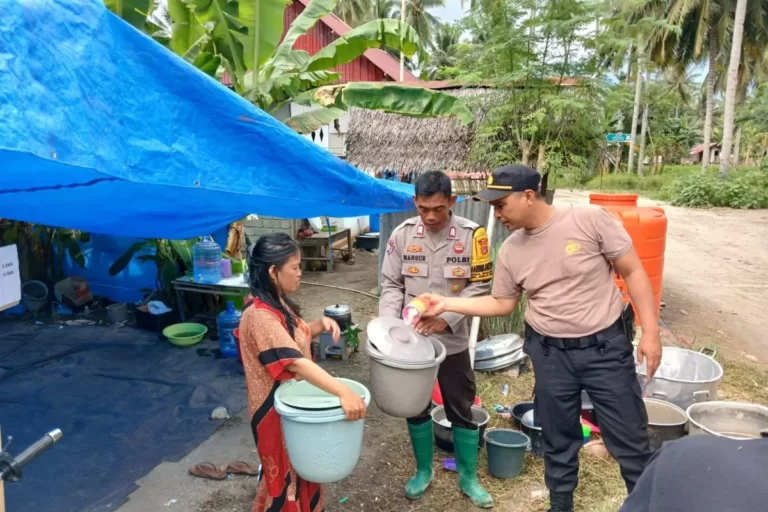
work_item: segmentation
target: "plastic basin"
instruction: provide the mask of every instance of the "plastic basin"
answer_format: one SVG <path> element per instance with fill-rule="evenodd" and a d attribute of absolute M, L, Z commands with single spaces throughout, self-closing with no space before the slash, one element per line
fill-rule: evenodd
<path fill-rule="evenodd" d="M 281 391 L 285 392 L 288 386 L 295 385 L 296 381 L 290 381 L 276 390 L 274 402 L 276 411 L 280 416 L 286 447 L 290 461 L 298 476 L 307 481 L 322 484 L 337 482 L 349 476 L 357 465 L 362 449 L 365 424 L 364 420 L 347 421 L 341 408 L 326 410 L 308 410 L 289 407 L 281 401 Z M 368 389 L 360 383 L 347 379 L 338 378 L 362 396 L 367 407 L 370 403 L 371 395 Z"/>
<path fill-rule="evenodd" d="M 437 339 L 431 339 L 436 351 L 437 357 L 432 363 L 423 365 L 409 365 L 370 356 L 371 391 L 374 402 L 387 415 L 406 419 L 420 415 L 428 409 L 431 403 L 431 398 L 440 363 L 446 358 L 446 348 Z"/>
<path fill-rule="evenodd" d="M 433 409 L 430 414 L 433 422 L 433 427 L 435 442 L 440 449 L 450 453 L 454 452 L 454 443 L 451 423 L 447 419 L 444 406 L 440 405 Z M 474 405 L 471 409 L 473 422 L 477 423 L 480 435 L 478 445 L 481 448 L 484 444 L 484 434 L 491 416 L 488 412 Z"/>
<path fill-rule="evenodd" d="M 171 343 L 177 346 L 185 347 L 194 345 L 200 342 L 209 329 L 204 325 L 196 323 L 178 323 L 165 328 L 162 333 Z"/>
<path fill-rule="evenodd" d="M 503 479 L 509 479 L 517 477 L 521 472 L 524 466 L 525 456 L 530 440 L 526 435 L 519 431 L 508 429 L 491 429 L 484 433 L 488 458 L 488 468 L 491 475 L 496 478 Z"/>
<path fill-rule="evenodd" d="M 48 300 L 49 291 L 47 286 L 43 282 L 35 280 L 23 282 L 21 289 L 22 300 L 28 311 L 33 313 L 38 311 L 44 307 Z"/>

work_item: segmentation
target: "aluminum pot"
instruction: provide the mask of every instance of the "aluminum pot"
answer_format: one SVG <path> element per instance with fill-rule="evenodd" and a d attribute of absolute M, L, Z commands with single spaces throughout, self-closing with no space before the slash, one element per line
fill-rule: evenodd
<path fill-rule="evenodd" d="M 352 311 L 351 307 L 345 304 L 336 304 L 328 306 L 324 309 L 324 316 L 328 317 L 336 321 L 339 327 L 342 332 L 352 325 Z"/>
<path fill-rule="evenodd" d="M 454 443 L 451 422 L 447 420 L 443 405 L 433 408 L 430 414 L 432 419 L 435 442 L 440 449 L 450 453 L 454 452 Z M 482 408 L 472 406 L 471 411 L 473 420 L 478 426 L 480 437 L 478 444 L 479 447 L 485 446 L 483 436 L 490 418 L 490 414 Z"/>
<path fill-rule="evenodd" d="M 645 398 L 644 401 L 648 417 L 648 431 L 651 448 L 654 452 L 661 448 L 664 442 L 678 439 L 684 436 L 686 432 L 687 418 L 686 412 L 673 404 L 661 400 Z"/>
<path fill-rule="evenodd" d="M 694 403 L 716 400 L 719 384 L 723 376 L 723 368 L 714 358 L 715 352 L 710 350 L 711 356 L 704 353 L 707 349 L 697 352 L 674 347 L 663 347 L 661 363 L 652 380 L 648 382 L 646 371 L 646 360 L 637 369 L 637 374 L 644 396 L 670 402 L 684 410 Z"/>
<path fill-rule="evenodd" d="M 689 423 L 689 435 L 695 435 L 707 434 L 739 440 L 760 438 L 762 432 L 768 429 L 768 407 L 750 403 L 717 401 L 693 404 L 687 409 L 686 413 Z"/>
<path fill-rule="evenodd" d="M 383 357 L 372 345 L 369 338 L 366 344 L 370 362 L 371 392 L 374 402 L 387 415 L 402 418 L 408 418 L 417 416 L 425 411 L 429 407 L 439 366 L 444 360 L 447 354 L 444 345 L 435 338 L 430 338 L 437 356 L 435 360 L 421 364 L 405 363 Z"/>

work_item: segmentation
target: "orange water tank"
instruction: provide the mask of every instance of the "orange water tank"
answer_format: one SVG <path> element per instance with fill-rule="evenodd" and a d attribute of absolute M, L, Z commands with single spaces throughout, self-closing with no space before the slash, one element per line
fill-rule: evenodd
<path fill-rule="evenodd" d="M 620 220 L 630 236 L 652 285 L 657 313 L 660 309 L 667 227 L 667 218 L 663 209 L 659 207 L 641 207 L 637 205 L 638 196 L 630 194 L 590 194 L 590 203 L 603 206 L 612 213 Z M 629 296 L 623 279 L 616 274 L 615 279 L 627 302 Z"/>

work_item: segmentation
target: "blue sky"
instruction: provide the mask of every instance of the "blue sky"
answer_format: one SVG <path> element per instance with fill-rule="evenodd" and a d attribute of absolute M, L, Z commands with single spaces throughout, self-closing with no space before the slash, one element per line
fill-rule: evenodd
<path fill-rule="evenodd" d="M 441 8 L 435 8 L 430 10 L 431 13 L 438 17 L 444 22 L 452 22 L 462 18 L 465 10 L 461 6 L 461 0 L 445 0 L 445 6 Z"/>

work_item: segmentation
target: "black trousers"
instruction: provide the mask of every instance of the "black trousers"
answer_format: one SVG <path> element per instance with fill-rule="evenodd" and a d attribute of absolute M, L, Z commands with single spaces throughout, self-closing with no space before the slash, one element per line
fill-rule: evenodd
<path fill-rule="evenodd" d="M 549 490 L 556 492 L 572 492 L 578 485 L 578 454 L 584 440 L 580 423 L 581 395 L 582 388 L 588 393 L 596 411 L 603 440 L 610 454 L 619 464 L 629 493 L 633 490 L 651 455 L 647 426 L 648 421 L 641 390 L 636 374 L 632 344 L 619 326 L 615 325 L 598 335 L 598 346 L 566 350 L 545 344 L 542 336 L 527 326 L 524 350 L 530 357 L 535 371 L 535 420 L 541 426 L 544 443 L 545 483 Z"/>
<path fill-rule="evenodd" d="M 473 421 L 471 408 L 476 395 L 475 376 L 471 365 L 469 349 L 462 352 L 447 356 L 438 369 L 438 380 L 440 387 L 447 420 L 454 426 L 467 429 L 478 429 L 477 424 Z M 413 424 L 421 424 L 432 419 L 429 414 L 430 408 L 428 403 L 422 415 L 406 420 Z"/>

